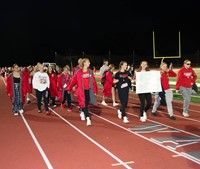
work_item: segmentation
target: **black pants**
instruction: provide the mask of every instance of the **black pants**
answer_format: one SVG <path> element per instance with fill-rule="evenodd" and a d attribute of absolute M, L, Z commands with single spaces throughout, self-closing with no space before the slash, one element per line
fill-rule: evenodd
<path fill-rule="evenodd" d="M 64 92 L 64 97 L 62 103 L 63 105 L 67 99 L 67 107 L 70 108 L 71 106 L 71 96 L 66 89 Z"/>
<path fill-rule="evenodd" d="M 86 107 L 82 108 L 82 110 L 84 113 L 85 117 L 89 117 L 89 114 L 88 105 L 90 101 L 90 97 L 89 90 L 84 90 L 85 100 L 85 106 Z"/>
<path fill-rule="evenodd" d="M 140 116 L 143 116 L 143 112 L 146 111 L 144 112 L 148 111 L 151 106 L 152 102 L 152 97 L 151 93 L 145 93 L 141 94 L 138 94 L 138 95 L 140 102 Z M 146 102 L 146 107 L 145 104 L 145 100 Z"/>
<path fill-rule="evenodd" d="M 45 91 L 34 90 L 36 91 L 36 95 L 37 101 L 38 110 L 41 110 L 41 106 L 42 96 L 44 100 L 44 102 L 45 110 L 48 111 L 48 99 L 49 97 L 48 96 L 49 94 L 47 89 L 43 90 Z"/>
<path fill-rule="evenodd" d="M 118 96 L 120 100 L 121 104 L 121 106 L 120 110 L 122 113 L 122 119 L 125 115 L 126 117 L 126 109 L 128 102 L 129 88 L 130 87 L 125 87 L 127 88 L 118 89 Z"/>
<path fill-rule="evenodd" d="M 50 101 L 51 100 L 52 101 L 52 105 L 55 105 L 55 98 L 52 97 L 50 92 L 49 90 L 49 95 L 48 100 Z"/>

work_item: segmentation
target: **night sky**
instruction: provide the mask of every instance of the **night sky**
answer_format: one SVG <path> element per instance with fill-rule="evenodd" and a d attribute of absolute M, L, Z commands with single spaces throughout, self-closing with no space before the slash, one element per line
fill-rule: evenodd
<path fill-rule="evenodd" d="M 99 0 L 90 1 L 84 0 L 62 1 L 58 0 L 54 1 L 50 0 L 34 0 L 8 1 L 1 3 L 0 18 L 0 39 L 1 59 L 6 58 L 7 62 L 1 62 L 1 65 L 9 65 L 16 62 L 19 64 L 33 64 L 39 61 L 48 61 L 53 62 L 55 53 L 56 52 L 62 55 L 70 54 L 75 55 L 83 51 L 88 54 L 98 55 L 102 55 L 110 51 L 115 54 L 124 55 L 129 54 L 133 51 L 138 55 L 152 55 L 152 31 L 156 32 L 156 42 L 158 44 L 158 50 L 162 53 L 173 54 L 178 48 L 178 31 L 181 31 L 182 39 L 182 53 L 191 53 L 197 51 L 200 45 L 199 6 L 190 0 L 186 2 L 180 1 L 180 3 L 173 1 L 161 1 L 157 2 L 151 1 L 117 0 L 97 1 Z"/>

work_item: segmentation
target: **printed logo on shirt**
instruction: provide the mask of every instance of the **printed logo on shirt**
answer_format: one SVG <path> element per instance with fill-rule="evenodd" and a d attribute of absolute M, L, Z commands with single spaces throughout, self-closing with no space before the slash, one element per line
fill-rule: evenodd
<path fill-rule="evenodd" d="M 46 84 L 47 82 L 47 77 L 45 76 L 40 76 L 38 77 L 39 79 L 40 84 Z"/>
<path fill-rule="evenodd" d="M 88 73 L 84 74 L 81 76 L 84 78 L 89 78 L 90 76 L 90 74 Z"/>
<path fill-rule="evenodd" d="M 120 78 L 124 78 L 128 77 L 128 74 L 120 74 L 119 76 Z"/>
<path fill-rule="evenodd" d="M 128 83 L 123 83 L 121 86 L 121 88 L 124 88 L 128 86 Z"/>
<path fill-rule="evenodd" d="M 186 72 L 185 74 L 184 72 L 184 76 L 186 76 L 187 78 L 191 78 L 189 77 L 193 74 L 190 72 Z"/>

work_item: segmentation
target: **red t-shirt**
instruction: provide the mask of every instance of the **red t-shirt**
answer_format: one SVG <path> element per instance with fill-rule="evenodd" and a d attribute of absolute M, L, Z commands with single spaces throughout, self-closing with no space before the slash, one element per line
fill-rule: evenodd
<path fill-rule="evenodd" d="M 90 81 L 90 75 L 88 70 L 87 72 L 83 72 L 83 76 L 81 77 L 83 77 L 84 87 L 85 90 L 89 90 L 90 88 L 90 83 L 89 85 Z"/>

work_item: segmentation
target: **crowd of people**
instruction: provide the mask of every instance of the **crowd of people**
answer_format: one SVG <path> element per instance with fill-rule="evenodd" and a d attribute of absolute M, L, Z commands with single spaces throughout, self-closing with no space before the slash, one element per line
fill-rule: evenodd
<path fill-rule="evenodd" d="M 14 115 L 18 115 L 24 112 L 24 103 L 31 104 L 30 94 L 35 90 L 37 101 L 38 114 L 42 112 L 41 105 L 44 104 L 45 113 L 50 116 L 49 106 L 57 107 L 56 100 L 60 101 L 60 108 L 68 111 L 72 111 L 72 103 L 77 97 L 81 121 L 82 120 L 86 120 L 86 125 L 91 125 L 91 120 L 89 110 L 89 104 L 97 105 L 96 95 L 98 94 L 98 86 L 94 70 L 90 69 L 90 60 L 87 58 L 79 58 L 77 66 L 75 66 L 72 70 L 68 64 L 63 67 L 50 65 L 47 67 L 40 63 L 34 66 L 31 65 L 27 67 L 21 67 L 17 64 L 13 64 L 12 68 L 1 68 L 0 70 L 2 77 L 6 79 L 6 92 L 10 98 L 12 106 L 12 111 Z M 172 106 L 173 94 L 169 82 L 169 77 L 177 77 L 175 88 L 177 93 L 180 92 L 183 98 L 183 110 L 182 115 L 185 117 L 189 117 L 189 107 L 193 84 L 196 82 L 197 76 L 191 65 L 191 61 L 187 59 L 183 62 L 183 67 L 176 74 L 173 70 L 171 65 L 169 69 L 166 62 L 162 62 L 160 65 L 160 80 L 162 91 L 155 92 L 154 101 L 153 106 L 152 103 L 152 92 L 137 93 L 140 103 L 140 109 L 139 120 L 144 123 L 147 119 L 148 112 L 152 106 L 151 114 L 153 116 L 157 116 L 157 110 L 160 105 L 166 105 L 170 120 L 176 120 L 173 111 L 173 104 Z M 108 60 L 104 58 L 103 63 L 100 69 L 100 77 L 105 77 L 105 80 L 102 86 L 103 87 L 102 94 L 102 105 L 107 106 L 107 98 L 112 98 L 113 106 L 118 106 L 117 114 L 118 118 L 122 119 L 124 123 L 129 123 L 126 111 L 129 98 L 129 92 L 132 87 L 132 84 L 135 83 L 137 88 L 137 72 L 146 72 L 151 71 L 147 61 L 142 61 L 136 71 L 133 64 L 130 66 L 126 61 L 122 61 L 119 63 L 119 67 L 115 73 L 116 67 L 114 64 L 109 64 Z M 116 102 L 116 94 L 118 95 L 119 103 Z"/>

